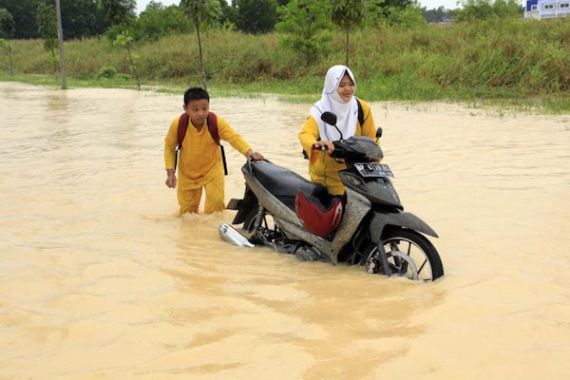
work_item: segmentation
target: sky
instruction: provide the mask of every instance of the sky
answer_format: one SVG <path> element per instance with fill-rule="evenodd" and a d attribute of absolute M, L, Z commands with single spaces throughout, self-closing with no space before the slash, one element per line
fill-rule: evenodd
<path fill-rule="evenodd" d="M 418 0 L 422 7 L 426 7 L 428 9 L 439 8 L 437 7 L 443 6 L 448 9 L 453 9 L 457 8 L 457 0 Z M 136 11 L 138 15 L 143 11 L 151 0 L 137 0 L 137 7 Z M 178 5 L 181 0 L 156 0 L 154 1 L 159 2 L 166 6 L 175 4 Z"/>

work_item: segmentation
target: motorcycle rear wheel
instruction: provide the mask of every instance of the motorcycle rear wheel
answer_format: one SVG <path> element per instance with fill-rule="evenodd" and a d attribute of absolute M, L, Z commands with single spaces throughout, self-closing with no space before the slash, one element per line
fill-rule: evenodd
<path fill-rule="evenodd" d="M 409 230 L 399 228 L 386 231 L 382 238 L 382 242 L 392 274 L 398 276 L 420 281 L 433 281 L 444 275 L 443 265 L 440 257 L 436 249 L 429 240 L 419 233 Z M 378 260 L 378 248 L 374 247 L 367 260 L 366 268 L 379 268 L 381 263 L 373 261 Z"/>

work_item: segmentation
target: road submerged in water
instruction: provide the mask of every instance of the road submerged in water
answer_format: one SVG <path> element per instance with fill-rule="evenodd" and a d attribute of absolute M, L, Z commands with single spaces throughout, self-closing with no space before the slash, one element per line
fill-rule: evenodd
<path fill-rule="evenodd" d="M 212 215 L 177 215 L 176 193 L 164 186 L 163 140 L 171 120 L 182 111 L 182 96 L 124 90 L 94 89 L 59 90 L 15 83 L 0 83 L 0 149 L 0 338 L 0 378 L 280 379 L 403 379 L 412 376 L 437 379 L 561 379 L 570 378 L 570 277 L 567 270 L 570 264 L 570 115 L 559 116 L 504 113 L 447 104 L 371 103 L 376 123 L 384 128 L 384 160 L 396 174 L 394 182 L 406 210 L 418 215 L 437 231 L 441 238 L 432 240 L 441 254 L 447 276 L 434 283 L 422 284 L 370 275 L 359 268 L 305 262 L 261 248 L 246 249 L 228 245 L 219 238 L 217 226 L 233 218 L 233 211 Z M 311 105 L 283 103 L 274 98 L 213 98 L 210 106 L 270 160 L 306 176 L 307 168 L 296 136 Z M 226 199 L 242 197 L 244 182 L 239 170 L 245 159 L 226 145 L 230 173 L 226 180 Z"/>

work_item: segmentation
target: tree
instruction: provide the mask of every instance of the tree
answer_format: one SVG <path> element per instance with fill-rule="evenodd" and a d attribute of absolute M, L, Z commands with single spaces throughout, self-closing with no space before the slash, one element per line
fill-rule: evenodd
<path fill-rule="evenodd" d="M 277 21 L 277 4 L 276 0 L 236 0 L 237 14 L 236 25 L 239 30 L 248 33 L 256 34 L 269 32 L 273 30 Z"/>
<path fill-rule="evenodd" d="M 36 13 L 38 4 L 44 0 L 0 0 L 0 8 L 4 8 L 12 15 L 15 27 L 15 32 L 13 37 L 16 39 L 20 39 L 24 38 L 27 39 L 40 37 L 38 30 L 38 25 L 36 19 Z"/>
<path fill-rule="evenodd" d="M 102 9 L 106 19 L 111 25 L 127 25 L 131 23 L 136 17 L 135 11 L 136 7 L 136 0 L 98 0 L 100 8 Z"/>
<path fill-rule="evenodd" d="M 4 8 L 0 8 L 0 38 L 10 38 L 15 34 L 15 28 L 14 19 L 12 15 L 8 10 Z"/>
<path fill-rule="evenodd" d="M 282 41 L 283 44 L 296 50 L 301 51 L 307 64 L 316 58 L 321 53 L 326 50 L 326 43 L 330 41 L 330 37 L 326 31 L 331 27 L 330 0 L 291 0 L 288 5 L 279 8 L 282 20 L 276 26 L 277 31 L 283 34 Z"/>
<path fill-rule="evenodd" d="M 411 5 L 414 5 L 415 1 L 413 0 L 384 0 L 378 5 L 383 8 L 394 7 L 403 9 Z"/>
<path fill-rule="evenodd" d="M 103 34 L 105 30 L 110 24 L 106 21 L 103 9 L 98 6 L 96 0 L 60 0 L 62 11 L 62 24 L 65 34 L 65 39 L 78 39 Z"/>
<path fill-rule="evenodd" d="M 225 0 L 219 0 L 221 12 L 219 20 L 221 24 L 225 26 L 230 25 L 235 26 L 237 18 L 237 9 L 233 6 L 232 6 Z"/>
<path fill-rule="evenodd" d="M 420 25 L 425 25 L 427 21 L 418 5 L 410 5 L 403 7 L 391 6 L 385 9 L 384 7 L 380 18 L 381 22 L 387 25 L 398 26 L 406 28 L 409 28 Z"/>
<path fill-rule="evenodd" d="M 57 37 L 57 21 L 55 6 L 43 2 L 39 2 L 36 13 L 36 17 L 38 25 L 38 31 L 40 35 L 44 40 L 44 48 L 51 54 L 54 71 L 54 74 L 57 78 L 57 62 L 55 54 L 55 50 L 58 46 Z"/>
<path fill-rule="evenodd" d="M 453 11 L 440 6 L 440 7 L 428 10 L 424 7 L 422 10 L 423 15 L 429 23 L 434 23 L 445 22 L 451 20 L 453 15 Z"/>
<path fill-rule="evenodd" d="M 362 24 L 363 20 L 364 9 L 366 4 L 365 0 L 332 0 L 332 21 L 336 24 L 346 33 L 346 46 L 345 44 L 346 56 L 345 63 L 347 67 L 349 63 L 349 49 L 350 45 L 349 37 L 351 29 Z"/>
<path fill-rule="evenodd" d="M 492 18 L 498 18 L 519 17 L 523 12 L 523 8 L 518 4 L 516 0 L 496 0 L 494 3 L 490 0 L 464 0 L 462 2 L 463 8 L 457 9 L 454 14 L 455 20 L 459 22 L 464 21 L 480 20 Z"/>
<path fill-rule="evenodd" d="M 159 3 L 151 1 L 139 17 L 134 24 L 134 38 L 137 40 L 141 39 L 152 40 L 157 40 L 164 36 L 174 32 L 183 33 L 187 32 L 191 29 L 192 25 L 188 20 L 183 10 L 179 7 L 174 5 L 166 7 Z"/>
<path fill-rule="evenodd" d="M 130 66 L 137 83 L 137 89 L 140 90 L 140 81 L 139 77 L 133 58 L 132 52 L 131 52 L 134 42 L 133 38 L 130 35 L 128 31 L 124 31 L 118 35 L 112 45 L 125 49 L 127 53 L 127 57 L 129 61 Z"/>
<path fill-rule="evenodd" d="M 82 38 L 97 35 L 103 34 L 105 30 L 110 24 L 105 18 L 102 6 L 102 0 L 60 0 L 62 11 L 62 25 L 65 32 L 66 39 Z M 15 27 L 14 39 L 28 39 L 41 37 L 38 31 L 38 27 L 36 10 L 40 3 L 55 4 L 55 0 L 0 0 L 0 8 L 4 8 L 12 15 Z"/>
<path fill-rule="evenodd" d="M 201 27 L 211 26 L 220 17 L 221 10 L 219 1 L 215 0 L 181 0 L 180 6 L 188 13 L 192 20 L 196 31 L 199 49 L 201 71 L 203 84 L 204 88 L 207 89 L 205 66 L 200 31 Z"/>

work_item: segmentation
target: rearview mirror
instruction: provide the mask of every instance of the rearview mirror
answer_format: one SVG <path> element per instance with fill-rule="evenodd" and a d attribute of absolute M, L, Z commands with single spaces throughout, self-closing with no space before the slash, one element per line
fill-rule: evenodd
<path fill-rule="evenodd" d="M 337 121 L 337 117 L 334 113 L 327 111 L 321 114 L 321 120 L 330 125 L 335 126 L 336 126 Z"/>

